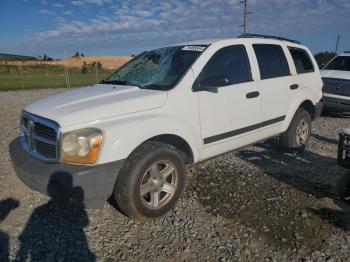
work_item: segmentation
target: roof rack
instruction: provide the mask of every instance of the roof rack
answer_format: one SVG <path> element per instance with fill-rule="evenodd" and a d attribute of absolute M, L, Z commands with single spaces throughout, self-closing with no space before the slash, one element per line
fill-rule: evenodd
<path fill-rule="evenodd" d="M 301 44 L 301 42 L 299 41 L 286 38 L 274 36 L 266 35 L 254 34 L 246 33 L 241 35 L 237 37 L 240 38 L 259 38 L 270 39 L 274 39 L 279 40 L 286 41 L 298 44 Z"/>

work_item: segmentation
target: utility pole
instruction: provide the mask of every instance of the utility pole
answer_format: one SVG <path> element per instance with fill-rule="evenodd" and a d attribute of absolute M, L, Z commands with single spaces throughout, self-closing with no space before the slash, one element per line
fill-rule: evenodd
<path fill-rule="evenodd" d="M 248 14 L 250 14 L 253 12 L 248 12 L 248 0 L 243 0 L 239 3 L 244 4 L 244 9 L 243 18 L 244 22 L 242 26 L 240 27 L 243 27 L 243 33 L 246 34 L 247 32 L 247 18 Z"/>
<path fill-rule="evenodd" d="M 339 42 L 340 38 L 340 34 L 338 34 L 336 44 L 335 54 L 337 55 L 338 51 Z"/>

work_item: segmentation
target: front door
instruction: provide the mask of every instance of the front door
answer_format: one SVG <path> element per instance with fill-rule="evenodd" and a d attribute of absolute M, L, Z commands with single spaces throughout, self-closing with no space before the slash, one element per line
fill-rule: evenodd
<path fill-rule="evenodd" d="M 213 86 L 210 90 L 196 92 L 199 106 L 200 121 L 202 138 L 204 146 L 207 147 L 220 144 L 229 140 L 233 140 L 239 137 L 253 132 L 259 127 L 260 117 L 260 108 L 261 104 L 260 97 L 260 92 L 256 88 L 252 79 L 250 65 L 245 46 L 241 45 L 233 45 L 221 49 L 214 54 L 208 62 L 197 79 L 197 83 L 205 82 L 205 79 L 212 78 L 219 76 L 224 77 L 227 84 L 220 87 Z M 232 145 L 230 149 L 235 149 L 234 143 L 228 143 Z"/>

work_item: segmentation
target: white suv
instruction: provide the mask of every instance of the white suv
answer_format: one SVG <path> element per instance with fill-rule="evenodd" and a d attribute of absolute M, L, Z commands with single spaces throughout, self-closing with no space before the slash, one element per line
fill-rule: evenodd
<path fill-rule="evenodd" d="M 350 112 L 350 52 L 346 52 L 336 57 L 327 64 L 321 71 L 321 75 L 324 83 L 323 92 L 324 110 L 332 112 Z"/>
<path fill-rule="evenodd" d="M 185 165 L 200 162 L 226 152 L 238 149 L 279 134 L 282 145 L 289 149 L 303 147 L 307 144 L 311 131 L 311 122 L 321 112 L 322 82 L 316 62 L 307 48 L 292 40 L 255 35 L 245 35 L 238 38 L 212 41 L 199 41 L 170 46 L 142 53 L 136 57 L 99 84 L 89 87 L 76 89 L 38 101 L 26 107 L 21 117 L 21 145 L 14 141 L 10 149 L 17 175 L 31 188 L 52 196 L 61 195 L 82 201 L 86 207 L 98 207 L 111 197 L 123 213 L 138 220 L 149 220 L 163 215 L 173 207 L 184 189 L 186 173 Z"/>

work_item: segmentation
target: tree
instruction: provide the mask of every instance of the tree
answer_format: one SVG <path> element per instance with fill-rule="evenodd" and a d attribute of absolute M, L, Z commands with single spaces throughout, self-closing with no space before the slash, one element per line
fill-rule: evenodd
<path fill-rule="evenodd" d="M 83 57 L 84 57 L 84 53 L 81 53 L 80 56 Z"/>
<path fill-rule="evenodd" d="M 39 55 L 39 59 L 41 59 L 45 61 L 50 61 L 54 60 L 50 57 L 48 57 L 45 53 L 42 57 L 40 56 Z"/>
<path fill-rule="evenodd" d="M 320 52 L 314 55 L 315 58 L 319 66 L 323 66 L 324 65 L 327 63 L 337 55 L 333 52 L 330 52 L 326 51 L 324 52 Z"/>
<path fill-rule="evenodd" d="M 79 51 L 78 51 L 72 56 L 75 57 L 80 57 Z"/>

